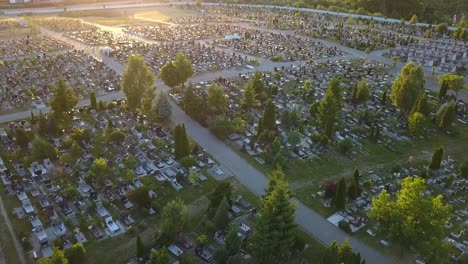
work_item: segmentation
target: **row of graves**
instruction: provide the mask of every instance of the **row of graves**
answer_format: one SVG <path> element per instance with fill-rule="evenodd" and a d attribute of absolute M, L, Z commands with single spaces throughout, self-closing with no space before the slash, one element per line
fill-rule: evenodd
<path fill-rule="evenodd" d="M 86 23 L 80 19 L 75 18 L 55 17 L 44 17 L 42 18 L 29 18 L 28 21 L 37 25 L 44 28 L 57 32 L 67 32 L 88 31 L 94 31 L 99 29 L 96 26 Z"/>
<path fill-rule="evenodd" d="M 139 41 L 133 41 L 132 43 L 126 44 L 122 44 L 111 46 L 112 50 L 111 56 L 115 57 L 121 64 L 126 64 L 130 56 L 134 54 L 139 54 L 145 57 L 146 63 L 152 68 L 154 72 L 158 74 L 163 65 L 168 61 L 172 61 L 176 59 L 177 54 L 184 53 L 192 63 L 194 72 L 199 73 L 235 68 L 242 68 L 246 66 L 249 60 L 247 56 L 240 55 L 235 53 L 221 50 L 202 43 L 188 42 L 170 42 L 150 44 Z"/>
<path fill-rule="evenodd" d="M 39 54 L 52 52 L 65 51 L 71 49 L 72 47 L 60 41 L 45 35 L 39 34 L 33 34 L 31 35 L 14 37 L 6 39 L 0 39 L 0 60 L 10 59 L 20 57 L 35 55 Z"/>
<path fill-rule="evenodd" d="M 406 61 L 412 61 L 428 67 L 436 67 L 439 71 L 448 72 L 455 72 L 468 69 L 468 43 L 459 42 L 454 40 L 434 40 L 430 39 L 426 41 L 405 46 L 401 46 L 390 50 L 388 54 L 392 57 L 397 56 Z"/>
<path fill-rule="evenodd" d="M 34 250 L 44 257 L 52 255 L 52 248 L 59 240 L 65 249 L 77 242 L 84 243 L 90 240 L 98 240 L 116 236 L 126 232 L 144 217 L 149 217 L 158 213 L 159 209 L 151 202 L 146 205 L 133 204 L 128 197 L 128 193 L 143 187 L 142 177 L 153 177 L 162 188 L 171 188 L 178 191 L 192 184 L 188 177 L 189 171 L 180 165 L 174 158 L 173 139 L 169 130 L 154 123 L 149 123 L 146 117 L 125 110 L 124 102 L 118 101 L 109 104 L 107 108 L 99 112 L 87 109 L 80 109 L 69 113 L 74 128 L 64 130 L 58 135 L 46 137 L 48 141 L 58 150 L 58 157 L 33 160 L 30 164 L 21 161 L 24 159 L 11 158 L 8 162 L 1 158 L 0 177 L 8 195 L 7 199 L 14 199 L 19 206 L 13 209 L 15 217 L 22 219 L 28 219 L 31 225 L 32 234 L 24 234 L 32 243 Z M 2 138 L 1 151 L 3 157 L 12 157 L 12 152 L 20 150 L 14 138 L 15 130 L 21 127 L 34 134 L 39 127 L 26 121 L 8 123 L 7 128 L 1 131 Z M 196 170 L 202 167 L 216 165 L 205 152 L 199 149 L 193 154 L 197 163 Z M 102 139 L 103 135 L 112 131 L 122 131 L 126 135 L 120 143 L 113 143 Z M 99 172 L 94 169 L 97 160 L 103 160 L 108 169 Z M 148 194 L 151 200 L 161 199 L 161 195 L 154 190 L 148 188 Z M 72 139 L 77 129 L 85 131 L 88 136 L 77 139 Z M 141 215 L 134 210 L 140 205 L 146 214 Z M 198 181 L 207 180 L 200 172 Z M 70 145 L 70 139 L 77 142 Z M 29 151 L 33 148 L 30 142 Z"/>
<path fill-rule="evenodd" d="M 330 60 L 326 62 L 287 67 L 262 74 L 262 80 L 266 87 L 277 91 L 272 97 L 276 110 L 276 135 L 286 158 L 299 159 L 312 159 L 328 152 L 331 148 L 322 144 L 320 137 L 315 137 L 324 131 L 315 119 L 310 117 L 310 105 L 324 97 L 326 89 L 331 79 L 335 76 L 343 76 L 344 105 L 339 118 L 339 125 L 334 135 L 335 142 L 350 140 L 354 146 L 353 155 L 369 155 L 366 150 L 362 148 L 362 141 L 375 136 L 377 143 L 395 152 L 394 143 L 408 141 L 406 129 L 398 121 L 400 114 L 394 107 L 387 104 L 383 105 L 380 99 L 384 91 L 388 91 L 394 78 L 386 73 L 389 67 L 378 62 L 359 59 L 360 60 Z M 237 117 L 242 118 L 248 116 L 243 132 L 226 135 L 235 147 L 246 152 L 261 165 L 270 159 L 268 152 L 269 146 L 257 138 L 258 121 L 263 114 L 262 108 L 246 110 L 242 108 L 243 89 L 252 73 L 231 79 L 221 79 L 217 80 L 218 85 L 224 89 L 228 100 L 228 108 L 226 114 L 231 120 Z M 371 87 L 372 95 L 366 103 L 354 103 L 350 99 L 352 87 L 363 79 L 367 81 Z M 195 85 L 196 94 L 202 98 L 210 84 L 205 82 Z M 300 142 L 296 145 L 291 145 L 288 134 L 297 130 L 300 134 Z M 312 81 L 313 92 L 304 92 L 304 81 L 309 79 Z M 183 102 L 183 95 L 173 95 L 171 97 Z M 379 131 L 371 135 L 371 131 Z"/>
<path fill-rule="evenodd" d="M 217 23 L 231 23 L 240 22 L 241 20 L 225 16 L 206 14 L 201 14 L 203 15 L 193 16 L 177 17 L 173 17 L 168 20 L 168 22 L 176 24 L 190 24 L 188 25 L 196 24 Z"/>
<path fill-rule="evenodd" d="M 390 48 L 397 46 L 406 46 L 412 43 L 417 43 L 419 40 L 411 36 L 391 31 L 379 30 L 372 28 L 353 27 L 353 26 L 342 24 L 337 24 L 324 27 L 320 25 L 312 24 L 307 24 L 313 27 L 304 27 L 296 31 L 300 34 L 318 38 L 330 39 L 336 41 L 342 45 L 360 50 L 372 49 L 370 50 Z"/>
<path fill-rule="evenodd" d="M 399 168 L 393 172 L 384 171 L 379 173 L 372 171 L 368 171 L 359 177 L 360 187 L 361 191 L 359 196 L 353 200 L 348 197 L 345 210 L 336 212 L 328 218 L 328 222 L 341 227 L 345 222 L 350 228 L 351 232 L 358 232 L 362 227 L 371 238 L 383 247 L 392 247 L 392 245 L 382 237 L 378 235 L 376 229 L 379 223 L 373 223 L 370 219 L 368 215 L 372 206 L 372 199 L 380 194 L 381 191 L 385 189 L 391 196 L 395 196 L 397 192 L 401 189 L 401 180 L 408 176 L 417 177 L 421 177 L 422 172 L 427 172 L 427 178 L 426 183 L 428 187 L 427 195 L 443 195 L 444 202 L 452 207 L 452 213 L 450 221 L 445 225 L 447 237 L 444 239 L 453 245 L 454 250 L 451 259 L 456 262 L 462 254 L 468 254 L 468 234 L 464 233 L 468 226 L 468 210 L 466 193 L 468 188 L 468 180 L 460 176 L 457 167 L 457 163 L 449 155 L 446 160 L 442 160 L 440 169 L 436 170 L 430 170 L 427 165 L 422 168 L 409 164 Z M 317 199 L 326 207 L 330 207 L 331 202 L 331 198 L 327 198 L 326 189 L 330 182 L 319 187 L 322 189 L 313 196 Z M 424 255 L 419 258 L 424 260 Z"/>
<path fill-rule="evenodd" d="M 5 77 L 0 79 L 0 109 L 5 110 L 18 108 L 31 107 L 41 109 L 48 102 L 52 95 L 51 87 L 55 85 L 58 78 L 63 78 L 73 90 L 79 99 L 87 98 L 92 91 L 98 95 L 102 95 L 117 90 L 119 86 L 120 77 L 112 70 L 107 67 L 104 63 L 81 51 L 74 50 L 55 55 L 50 55 L 44 54 L 33 57 L 18 59 L 10 61 L 4 61 L 0 68 L 0 75 Z"/>
<path fill-rule="evenodd" d="M 263 57 L 276 61 L 306 61 L 310 59 L 315 59 L 339 56 L 344 55 L 344 52 L 336 47 L 325 47 L 320 41 L 303 38 L 295 35 L 283 34 L 269 32 L 265 32 L 258 30 L 256 30 L 235 38 L 227 38 L 220 40 L 214 40 L 210 43 L 219 47 L 230 49 L 251 55 Z"/>
<path fill-rule="evenodd" d="M 241 34 L 246 30 L 244 28 L 230 24 L 216 23 L 190 24 L 169 25 L 164 25 L 128 26 L 123 29 L 124 32 L 155 41 L 189 41 L 222 37 L 229 35 Z"/>
<path fill-rule="evenodd" d="M 110 46 L 119 44 L 123 44 L 132 43 L 133 39 L 130 37 L 123 34 L 118 34 L 113 32 L 101 30 L 91 30 L 89 31 L 78 31 L 68 32 L 64 33 L 64 36 L 82 43 L 91 46 Z"/>
<path fill-rule="evenodd" d="M 425 31 L 435 28 L 429 26 L 395 23 L 373 19 L 353 18 L 325 13 L 303 12 L 291 10 L 235 6 L 219 7 L 208 7 L 207 10 L 212 14 L 223 15 L 235 18 L 251 20 L 253 24 L 257 26 L 285 30 L 294 30 L 299 34 L 309 35 L 318 38 L 325 38 L 337 41 L 344 45 L 363 50 L 368 48 L 375 49 L 379 49 L 393 47 L 400 45 L 407 45 L 413 43 L 418 43 L 417 38 L 425 37 Z M 450 39 L 452 35 L 431 34 L 430 38 L 434 40 L 440 39 L 441 37 Z"/>
<path fill-rule="evenodd" d="M 196 232 L 185 234 L 181 233 L 177 235 L 174 243 L 167 246 L 167 251 L 170 252 L 171 263 L 177 263 L 178 260 L 183 259 L 184 255 L 196 255 L 205 263 L 213 263 L 216 255 L 221 249 L 226 249 L 226 236 L 229 231 L 230 226 L 234 226 L 237 230 L 237 234 L 241 240 L 243 245 L 248 244 L 248 240 L 251 236 L 253 232 L 253 227 L 255 218 L 257 215 L 257 209 L 255 208 L 239 194 L 232 202 L 227 214 L 228 214 L 228 220 L 227 227 L 215 231 L 210 243 L 201 247 L 196 243 Z M 251 263 L 253 257 L 248 253 L 248 249 L 242 247 L 241 252 L 229 257 L 229 263 Z M 158 248 L 154 248 L 149 251 L 154 252 Z"/>

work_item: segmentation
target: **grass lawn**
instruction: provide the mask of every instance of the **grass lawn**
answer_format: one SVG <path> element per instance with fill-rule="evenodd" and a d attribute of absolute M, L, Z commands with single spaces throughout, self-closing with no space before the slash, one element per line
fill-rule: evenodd
<path fill-rule="evenodd" d="M 0 237 L 0 247 L 4 256 L 0 257 L 0 262 L 3 261 L 7 261 L 4 263 L 18 263 L 20 262 L 18 257 L 13 243 L 13 239 L 10 234 L 6 225 L 4 216 L 0 216 L 0 234 L 2 234 Z M 8 210 L 8 207 L 4 209 Z M 15 222 L 14 220 L 13 223 Z"/>

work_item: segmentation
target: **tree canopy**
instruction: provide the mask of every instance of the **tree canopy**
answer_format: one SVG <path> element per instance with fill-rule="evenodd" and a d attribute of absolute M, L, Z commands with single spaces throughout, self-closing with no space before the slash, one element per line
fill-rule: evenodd
<path fill-rule="evenodd" d="M 443 203 L 443 197 L 439 195 L 435 197 L 425 194 L 427 187 L 424 179 L 407 177 L 401 181 L 401 189 L 396 195 L 396 199 L 392 199 L 389 193 L 384 189 L 378 197 L 374 197 L 370 214 L 372 220 L 380 223 L 378 231 L 386 236 L 390 240 L 401 244 L 402 247 L 416 250 L 426 256 L 433 258 L 440 257 L 441 250 L 443 247 L 443 239 L 445 236 L 445 226 L 450 219 L 450 214 L 451 208 Z"/>
<path fill-rule="evenodd" d="M 54 114 L 61 115 L 73 109 L 78 104 L 78 100 L 73 91 L 66 83 L 61 77 L 57 81 L 56 85 L 53 89 L 53 97 L 49 103 Z"/>
<path fill-rule="evenodd" d="M 294 214 L 295 210 L 294 206 L 290 203 L 291 193 L 287 182 L 280 177 L 276 177 L 270 183 L 267 191 L 261 202 L 260 216 L 255 220 L 255 232 L 252 238 L 252 252 L 256 263 L 284 263 L 291 256 L 295 241 L 295 231 L 296 225 L 294 221 Z"/>
<path fill-rule="evenodd" d="M 141 102 L 148 90 L 154 87 L 154 83 L 156 78 L 149 67 L 145 63 L 143 56 L 139 55 L 132 55 L 129 59 L 125 70 L 123 74 L 121 85 L 122 90 L 126 96 L 128 102 L 128 106 L 131 110 L 135 110 L 141 106 Z"/>
<path fill-rule="evenodd" d="M 408 62 L 402 69 L 400 73 L 394 81 L 392 85 L 390 97 L 394 105 L 401 111 L 407 115 L 413 107 L 416 101 L 418 96 L 424 91 L 425 80 L 424 79 L 424 73 L 421 66 L 416 64 L 412 62 Z"/>

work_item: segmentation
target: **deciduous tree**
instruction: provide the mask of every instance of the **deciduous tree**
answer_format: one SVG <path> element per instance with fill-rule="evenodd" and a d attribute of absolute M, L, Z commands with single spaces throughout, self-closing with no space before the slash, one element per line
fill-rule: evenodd
<path fill-rule="evenodd" d="M 125 70 L 123 74 L 121 85 L 122 90 L 126 96 L 127 100 L 128 107 L 133 111 L 140 107 L 143 96 L 145 95 L 147 90 L 153 88 L 156 77 L 151 70 L 145 63 L 143 56 L 139 55 L 132 55 L 129 59 Z"/>
<path fill-rule="evenodd" d="M 381 223 L 377 232 L 385 235 L 389 240 L 398 243 L 404 248 L 413 249 L 427 257 L 432 261 L 439 255 L 444 247 L 444 238 L 446 234 L 445 226 L 450 219 L 450 207 L 443 204 L 443 199 L 441 195 L 434 197 L 426 194 L 427 187 L 424 179 L 407 177 L 401 181 L 401 190 L 397 193 L 395 201 L 391 198 L 389 193 L 384 188 L 379 196 L 373 198 L 370 216 L 373 221 Z"/>
<path fill-rule="evenodd" d="M 405 114 L 408 114 L 412 108 L 418 96 L 423 92 L 425 83 L 424 78 L 424 73 L 421 66 L 417 65 L 412 62 L 409 62 L 402 68 L 401 72 L 397 77 L 393 83 L 391 92 L 390 97 L 392 100 L 393 104 Z"/>
<path fill-rule="evenodd" d="M 212 83 L 208 89 L 207 94 L 207 104 L 209 108 L 213 110 L 214 113 L 219 114 L 225 112 L 227 105 L 227 101 L 226 96 L 222 88 L 219 87 L 216 83 Z"/>
<path fill-rule="evenodd" d="M 155 251 L 150 254 L 150 264 L 170 264 L 170 258 L 167 250 L 166 247 L 161 247 L 161 248 Z"/>

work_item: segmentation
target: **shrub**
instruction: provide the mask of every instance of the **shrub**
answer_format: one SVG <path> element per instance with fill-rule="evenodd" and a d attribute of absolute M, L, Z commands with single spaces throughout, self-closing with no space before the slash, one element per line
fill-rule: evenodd
<path fill-rule="evenodd" d="M 352 231 L 349 223 L 346 222 L 342 220 L 342 221 L 339 222 L 338 225 L 339 228 L 348 233 L 351 233 Z"/>

